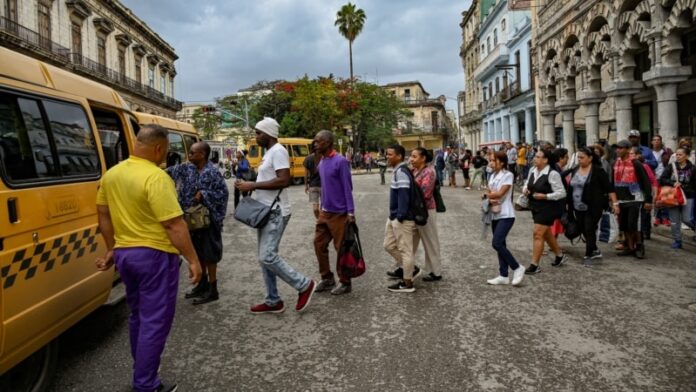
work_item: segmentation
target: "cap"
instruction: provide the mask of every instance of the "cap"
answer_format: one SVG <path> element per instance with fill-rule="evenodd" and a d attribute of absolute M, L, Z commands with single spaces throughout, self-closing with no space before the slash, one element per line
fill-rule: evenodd
<path fill-rule="evenodd" d="M 272 137 L 277 139 L 279 134 L 279 125 L 275 119 L 269 117 L 265 117 L 256 124 L 254 128 L 259 131 L 263 132 Z"/>
<path fill-rule="evenodd" d="M 628 136 L 631 137 L 640 137 L 640 131 L 633 129 L 631 131 L 630 129 Z"/>
<path fill-rule="evenodd" d="M 632 146 L 632 144 L 627 140 L 621 140 L 616 143 L 616 146 L 622 148 L 631 148 Z"/>

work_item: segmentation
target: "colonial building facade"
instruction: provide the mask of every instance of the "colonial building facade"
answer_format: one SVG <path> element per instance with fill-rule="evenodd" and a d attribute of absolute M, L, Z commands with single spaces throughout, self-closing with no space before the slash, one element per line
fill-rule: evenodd
<path fill-rule="evenodd" d="M 0 0 L 0 45 L 4 46 L 66 69 L 112 87 L 118 91 L 134 110 L 173 118 L 181 108 L 181 103 L 174 98 L 176 70 L 173 62 L 178 58 L 173 48 L 127 8 L 117 0 Z"/>
<path fill-rule="evenodd" d="M 418 147 L 434 150 L 441 149 L 450 143 L 450 138 L 453 134 L 453 124 L 447 114 L 445 106 L 446 98 L 442 95 L 435 99 L 431 99 L 419 81 L 386 84 L 382 88 L 390 92 L 402 100 L 410 115 L 402 119 L 394 131 L 394 138 L 408 150 Z"/>
<path fill-rule="evenodd" d="M 481 117 L 479 109 L 480 99 L 480 88 L 474 77 L 474 71 L 479 62 L 479 44 L 478 35 L 481 21 L 479 0 L 473 0 L 470 8 L 462 13 L 462 21 L 460 24 L 462 31 L 462 44 L 460 48 L 460 55 L 464 72 L 464 90 L 459 93 L 460 120 L 460 126 L 464 135 L 464 139 L 468 148 L 476 149 L 482 141 L 481 134 Z"/>
<path fill-rule="evenodd" d="M 537 91 L 543 128 L 541 138 L 564 146 L 572 151 L 578 146 L 594 143 L 600 139 L 614 140 L 626 138 L 630 129 L 641 130 L 643 143 L 647 143 L 652 134 L 660 134 L 667 145 L 674 149 L 679 137 L 696 137 L 696 78 L 694 70 L 696 63 L 696 0 L 592 0 L 582 1 L 545 0 L 535 1 L 532 8 L 535 12 L 534 53 L 538 79 Z"/>
<path fill-rule="evenodd" d="M 534 128 L 535 104 L 533 86 L 533 78 L 531 74 L 531 13 L 528 9 L 512 8 L 513 3 L 506 0 L 499 0 L 495 2 L 484 2 L 481 7 L 481 23 L 478 35 L 480 49 L 479 54 L 480 61 L 474 70 L 474 79 L 482 92 L 480 110 L 482 118 L 481 139 L 485 143 L 508 141 L 515 143 L 522 141 L 532 143 L 534 138 Z"/>

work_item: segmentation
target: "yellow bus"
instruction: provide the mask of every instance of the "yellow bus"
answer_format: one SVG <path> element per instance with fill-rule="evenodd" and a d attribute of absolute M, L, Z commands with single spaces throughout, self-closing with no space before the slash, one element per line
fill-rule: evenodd
<path fill-rule="evenodd" d="M 290 166 L 290 174 L 295 185 L 301 184 L 304 180 L 305 174 L 305 169 L 303 164 L 304 160 L 309 154 L 311 150 L 312 139 L 298 138 L 279 138 L 278 142 L 285 147 L 289 154 Z M 255 139 L 252 139 L 247 142 L 249 152 L 247 157 L 252 168 L 256 171 L 265 153 L 265 149 L 258 146 Z"/>
<path fill-rule="evenodd" d="M 140 125 L 153 124 L 161 125 L 169 130 L 169 142 L 170 146 L 169 153 L 166 164 L 167 167 L 175 165 L 184 162 L 188 161 L 188 153 L 193 144 L 201 140 L 195 128 L 191 124 L 155 115 L 135 112 L 135 115 Z"/>
<path fill-rule="evenodd" d="M 0 46 L 0 175 L 0 376 L 0 390 L 26 391 L 43 390 L 49 382 L 57 360 L 57 337 L 88 314 L 108 301 L 110 294 L 124 295 L 111 288 L 118 282 L 113 272 L 101 273 L 95 269 L 94 260 L 106 251 L 98 228 L 95 201 L 99 181 L 105 171 L 129 155 L 139 124 L 122 97 L 111 88 Z"/>

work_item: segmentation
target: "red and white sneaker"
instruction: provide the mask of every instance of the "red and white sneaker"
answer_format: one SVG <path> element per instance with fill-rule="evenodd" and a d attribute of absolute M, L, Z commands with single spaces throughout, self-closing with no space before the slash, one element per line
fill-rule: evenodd
<path fill-rule="evenodd" d="M 314 280 L 311 280 L 310 283 L 306 289 L 298 295 L 298 300 L 296 306 L 296 311 L 301 312 L 305 310 L 310 303 L 316 287 Z"/>
<path fill-rule="evenodd" d="M 264 303 L 253 306 L 250 309 L 251 313 L 255 314 L 272 313 L 280 313 L 284 312 L 285 308 L 284 307 L 284 303 L 281 301 L 275 305 L 271 306 Z"/>

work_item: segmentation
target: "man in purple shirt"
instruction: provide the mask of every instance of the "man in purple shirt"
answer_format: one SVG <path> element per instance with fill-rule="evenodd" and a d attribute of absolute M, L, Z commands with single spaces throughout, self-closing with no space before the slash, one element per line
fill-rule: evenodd
<path fill-rule="evenodd" d="M 332 239 L 337 253 L 342 244 L 347 224 L 355 221 L 352 191 L 352 183 L 350 163 L 333 149 L 334 136 L 330 131 L 322 130 L 314 138 L 315 152 L 322 157 L 318 167 L 319 171 L 319 176 L 322 180 L 321 186 L 320 213 L 316 223 L 314 245 L 322 281 L 317 286 L 315 291 L 320 292 L 332 289 L 331 294 L 336 295 L 345 294 L 351 292 L 351 286 L 350 277 L 341 276 L 338 270 L 340 284 L 336 285 L 335 279 L 330 267 L 328 246 Z"/>

